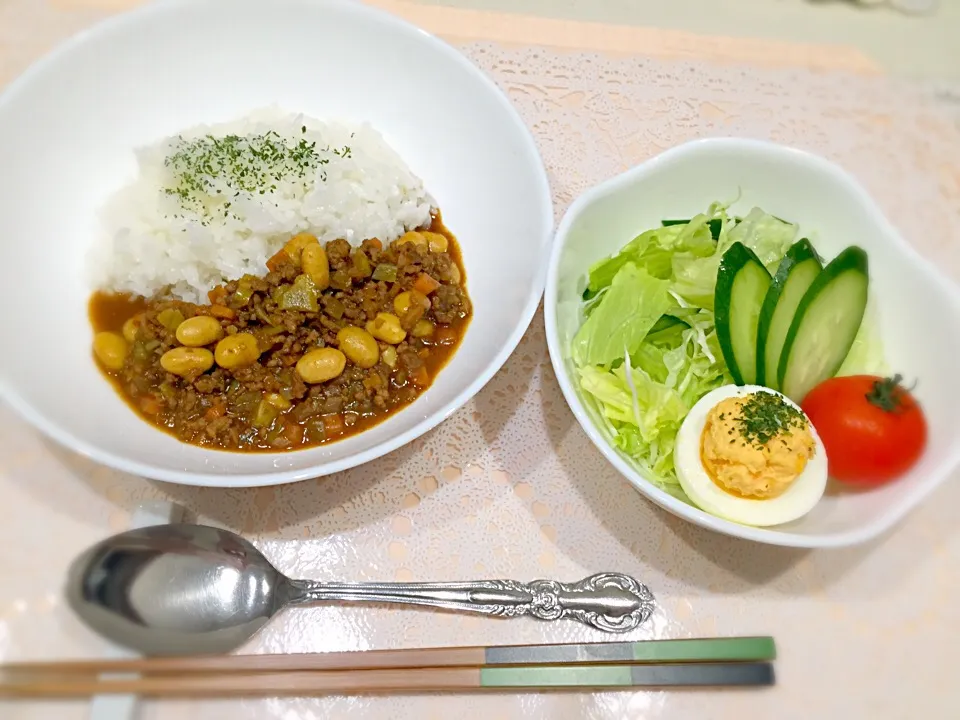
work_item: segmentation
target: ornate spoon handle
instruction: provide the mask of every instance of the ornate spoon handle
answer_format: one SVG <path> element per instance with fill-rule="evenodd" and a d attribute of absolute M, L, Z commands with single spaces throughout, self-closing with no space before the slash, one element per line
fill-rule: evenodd
<path fill-rule="evenodd" d="M 407 604 L 509 617 L 529 615 L 541 620 L 572 619 L 606 632 L 625 632 L 635 628 L 652 615 L 655 600 L 648 588 L 631 577 L 616 573 L 601 573 L 575 583 L 563 583 L 551 580 L 537 580 L 527 583 L 510 580 L 488 580 L 472 582 L 412 583 L 335 583 L 291 580 L 291 601 L 297 604 L 335 601 Z"/>

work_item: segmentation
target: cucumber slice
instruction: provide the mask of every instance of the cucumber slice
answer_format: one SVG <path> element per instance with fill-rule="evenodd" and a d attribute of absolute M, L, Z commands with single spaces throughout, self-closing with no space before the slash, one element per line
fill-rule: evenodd
<path fill-rule="evenodd" d="M 771 276 L 754 252 L 741 243 L 736 241 L 723 255 L 719 267 L 715 292 L 715 321 L 718 340 L 726 363 L 737 385 L 755 384 L 757 363 L 757 332 L 761 308 L 771 283 Z"/>
<path fill-rule="evenodd" d="M 678 317 L 668 314 L 663 314 L 651 328 L 648 334 L 653 334 L 677 325 L 683 325 L 689 328 L 689 323 Z"/>
<path fill-rule="evenodd" d="M 801 239 L 790 248 L 778 267 L 761 309 L 757 337 L 757 368 L 756 385 L 766 385 L 774 390 L 779 390 L 778 375 L 779 361 L 785 340 L 796 311 L 808 288 L 822 270 L 822 264 L 818 255 L 807 239 Z"/>
<path fill-rule="evenodd" d="M 663 314 L 658 320 L 647 334 L 645 341 L 649 343 L 656 343 L 680 338 L 683 330 L 690 327 L 689 323 L 679 317 L 673 315 Z"/>
<path fill-rule="evenodd" d="M 778 364 L 778 378 L 781 391 L 796 402 L 801 402 L 808 392 L 820 383 L 836 374 L 850 351 L 863 319 L 868 299 L 868 260 L 866 251 L 851 245 L 825 267 L 809 287 L 798 307 L 787 334 Z"/>
<path fill-rule="evenodd" d="M 708 221 L 708 225 L 712 236 L 715 241 L 718 240 L 722 227 L 722 222 L 720 218 L 715 218 Z M 689 224 L 691 219 L 665 219 L 660 222 L 663 227 L 667 227 L 676 225 Z M 740 222 L 740 218 L 733 218 L 734 224 L 738 224 Z"/>

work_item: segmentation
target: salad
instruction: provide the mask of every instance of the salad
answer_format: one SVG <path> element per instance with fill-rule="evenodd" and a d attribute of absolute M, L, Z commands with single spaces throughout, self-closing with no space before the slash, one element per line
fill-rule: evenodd
<path fill-rule="evenodd" d="M 868 255 L 853 245 L 826 263 L 797 225 L 756 208 L 742 217 L 731 216 L 723 203 L 714 203 L 701 214 L 685 220 L 666 220 L 636 237 L 616 254 L 590 267 L 583 298 L 582 323 L 569 348 L 584 398 L 595 407 L 609 441 L 649 479 L 669 494 L 726 518 L 751 525 L 780 524 L 809 512 L 823 494 L 828 474 L 835 475 L 833 455 L 849 460 L 851 442 L 863 452 L 888 445 L 895 430 L 884 417 L 875 437 L 855 438 L 863 418 L 851 411 L 851 399 L 892 417 L 891 403 L 870 401 L 886 392 L 900 409 L 908 406 L 922 423 L 922 412 L 898 378 L 887 378 L 882 346 L 869 309 Z M 873 485 L 901 474 L 918 460 L 926 435 L 916 430 L 914 441 L 901 453 L 893 473 L 872 468 L 841 471 L 842 479 Z M 828 380 L 843 383 L 855 377 L 866 392 L 819 391 Z M 816 423 L 803 406 L 807 396 L 817 399 Z"/>

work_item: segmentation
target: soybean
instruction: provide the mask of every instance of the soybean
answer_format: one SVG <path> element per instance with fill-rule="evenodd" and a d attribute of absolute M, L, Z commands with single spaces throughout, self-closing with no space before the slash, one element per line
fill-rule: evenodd
<path fill-rule="evenodd" d="M 393 368 L 396 366 L 398 359 L 398 354 L 395 347 L 389 345 L 381 351 L 381 359 L 388 367 Z"/>
<path fill-rule="evenodd" d="M 214 353 L 217 364 L 224 369 L 232 370 L 244 368 L 254 364 L 259 359 L 260 351 L 257 340 L 251 333 L 240 333 L 228 336 L 219 341 Z"/>
<path fill-rule="evenodd" d="M 313 244 L 318 244 L 318 239 L 310 233 L 302 232 L 294 236 L 284 244 L 283 250 L 292 260 L 297 261 L 300 259 L 302 250 L 306 247 Z"/>
<path fill-rule="evenodd" d="M 326 290 L 330 284 L 330 271 L 328 257 L 324 248 L 317 243 L 305 246 L 302 251 L 301 258 L 301 265 L 304 273 L 308 275 L 316 286 L 318 291 Z"/>
<path fill-rule="evenodd" d="M 428 246 L 428 240 L 422 233 L 415 231 L 408 231 L 397 240 L 397 244 L 400 245 L 410 243 L 418 247 L 424 248 Z"/>
<path fill-rule="evenodd" d="M 366 330 L 375 338 L 392 345 L 398 344 L 405 339 L 406 333 L 401 326 L 399 318 L 395 315 L 388 313 L 378 313 L 375 319 L 370 321 L 366 325 Z"/>
<path fill-rule="evenodd" d="M 393 305 L 398 317 L 405 317 L 411 309 L 418 306 L 425 312 L 429 310 L 431 305 L 429 298 L 419 292 L 415 291 L 406 291 L 399 294 L 394 298 Z"/>
<path fill-rule="evenodd" d="M 447 252 L 448 248 L 448 241 L 447 237 L 439 233 L 425 231 L 421 234 L 427 239 L 429 248 L 432 252 L 441 253 Z"/>
<path fill-rule="evenodd" d="M 373 335 L 361 328 L 353 326 L 348 326 L 339 331 L 337 337 L 339 348 L 351 362 L 364 369 L 373 367 L 379 361 L 379 347 Z"/>
<path fill-rule="evenodd" d="M 189 347 L 201 347 L 220 340 L 223 336 L 223 331 L 220 322 L 214 317 L 203 315 L 199 315 L 186 320 L 177 327 L 176 338 L 183 345 Z"/>
<path fill-rule="evenodd" d="M 178 347 L 165 352 L 160 359 L 160 366 L 169 373 L 183 377 L 188 377 L 198 375 L 210 369 L 214 363 L 214 354 L 204 348 Z"/>
<path fill-rule="evenodd" d="M 95 335 L 93 345 L 94 353 L 103 366 L 111 370 L 122 370 L 129 348 L 123 336 L 113 332 L 100 332 Z"/>
<path fill-rule="evenodd" d="M 296 365 L 296 369 L 301 378 L 308 384 L 317 384 L 327 382 L 340 376 L 345 368 L 346 358 L 344 352 L 335 348 L 318 348 L 309 351 L 302 356 Z"/>
<path fill-rule="evenodd" d="M 122 335 L 127 342 L 132 344 L 135 341 L 138 330 L 143 318 L 142 314 L 138 314 L 126 320 L 122 327 Z"/>

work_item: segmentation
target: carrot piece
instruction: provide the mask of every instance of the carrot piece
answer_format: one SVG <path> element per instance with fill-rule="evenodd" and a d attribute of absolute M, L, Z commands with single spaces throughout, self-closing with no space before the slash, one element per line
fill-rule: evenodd
<path fill-rule="evenodd" d="M 325 434 L 327 436 L 336 435 L 342 433 L 345 427 L 343 419 L 341 414 L 332 414 L 322 416 Z"/>
<path fill-rule="evenodd" d="M 440 283 L 432 277 L 425 273 L 421 273 L 414 284 L 413 289 L 424 295 L 429 295 L 440 287 Z"/>
<path fill-rule="evenodd" d="M 363 382 L 364 387 L 369 390 L 377 388 L 381 386 L 382 382 L 381 376 L 374 374 L 364 379 Z"/>
<path fill-rule="evenodd" d="M 410 377 L 413 383 L 422 388 L 429 385 L 430 379 L 429 374 L 425 366 L 422 366 L 411 372 Z"/>
<path fill-rule="evenodd" d="M 146 395 L 140 399 L 140 407 L 143 412 L 148 415 L 155 415 L 159 414 L 163 406 L 161 402 L 155 397 L 151 395 Z"/>
<path fill-rule="evenodd" d="M 223 286 L 217 286 L 208 292 L 208 298 L 210 302 L 215 305 L 222 305 L 225 303 L 227 295 L 226 290 Z"/>
<path fill-rule="evenodd" d="M 223 417 L 226 413 L 226 404 L 221 401 L 208 408 L 204 414 L 204 418 L 208 421 L 212 421 L 218 418 Z"/>
<path fill-rule="evenodd" d="M 285 261 L 289 261 L 290 256 L 282 249 L 267 260 L 266 265 L 267 269 L 272 272 L 277 270 L 278 267 Z"/>
<path fill-rule="evenodd" d="M 383 246 L 379 238 L 371 238 L 368 242 L 378 250 L 382 250 Z"/>
<path fill-rule="evenodd" d="M 231 320 L 236 318 L 236 312 L 230 308 L 220 304 L 215 304 L 210 307 L 210 314 L 215 317 L 223 319 Z"/>
<path fill-rule="evenodd" d="M 296 423 L 288 423 L 284 428 L 282 435 L 290 441 L 291 443 L 299 445 L 303 442 L 303 427 Z"/>

